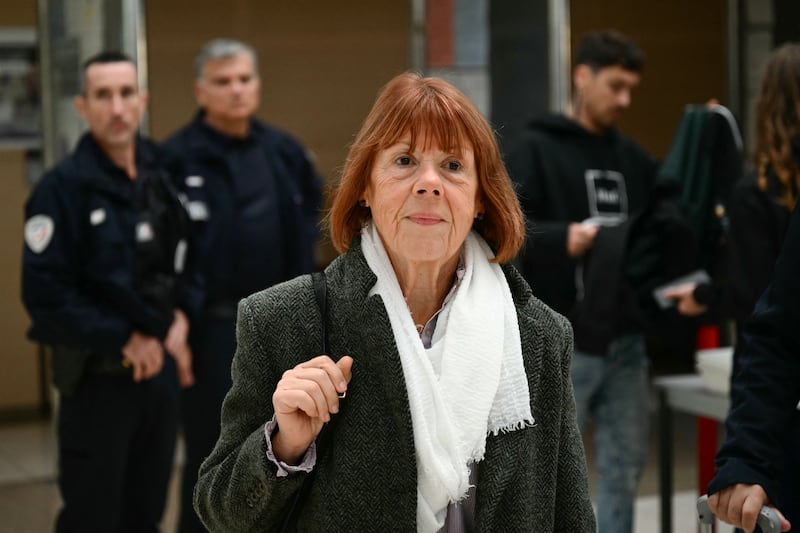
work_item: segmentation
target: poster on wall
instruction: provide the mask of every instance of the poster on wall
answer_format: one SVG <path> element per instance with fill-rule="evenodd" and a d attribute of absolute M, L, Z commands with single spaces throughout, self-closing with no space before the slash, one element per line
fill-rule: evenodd
<path fill-rule="evenodd" d="M 39 147 L 41 127 L 40 88 L 38 66 L 38 53 L 35 30 L 31 28 L 0 28 L 0 149 L 22 149 Z"/>

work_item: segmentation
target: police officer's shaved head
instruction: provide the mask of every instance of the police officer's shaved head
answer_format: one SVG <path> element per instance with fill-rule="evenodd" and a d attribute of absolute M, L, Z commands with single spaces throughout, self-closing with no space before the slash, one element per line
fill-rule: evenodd
<path fill-rule="evenodd" d="M 86 75 L 87 71 L 92 65 L 99 64 L 103 64 L 123 62 L 127 62 L 133 64 L 136 68 L 136 64 L 130 56 L 121 52 L 115 51 L 103 51 L 88 58 L 82 65 L 82 74 L 80 80 L 79 94 L 84 94 L 86 87 Z"/>
<path fill-rule="evenodd" d="M 258 59 L 255 50 L 250 46 L 240 41 L 228 39 L 214 39 L 206 44 L 200 51 L 196 57 L 194 62 L 195 74 L 197 80 L 202 80 L 204 68 L 207 62 L 214 60 L 231 58 L 242 53 L 249 55 L 256 73 L 258 72 Z"/>

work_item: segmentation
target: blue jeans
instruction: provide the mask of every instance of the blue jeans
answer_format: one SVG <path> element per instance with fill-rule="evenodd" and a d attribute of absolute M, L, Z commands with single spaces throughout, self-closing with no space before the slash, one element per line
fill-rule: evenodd
<path fill-rule="evenodd" d="M 597 511 L 598 533 L 631 533 L 633 526 L 633 510 L 638 484 L 647 461 L 649 421 L 648 402 L 648 361 L 643 337 L 639 335 L 627 335 L 613 340 L 605 357 L 576 351 L 572 358 L 571 371 L 580 430 L 585 435 L 590 419 L 595 423 L 594 439 L 597 471 Z"/>

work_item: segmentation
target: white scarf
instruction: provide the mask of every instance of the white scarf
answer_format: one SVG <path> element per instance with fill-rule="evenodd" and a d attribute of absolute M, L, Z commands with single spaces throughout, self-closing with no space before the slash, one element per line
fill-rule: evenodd
<path fill-rule="evenodd" d="M 482 460 L 488 432 L 511 431 L 534 424 L 526 375 L 523 364 L 517 314 L 506 279 L 499 265 L 488 262 L 494 255 L 485 241 L 473 231 L 468 235 L 463 250 L 466 272 L 451 302 L 449 313 L 442 313 L 437 324 L 437 341 L 430 352 L 440 351 L 440 374 L 436 372 L 418 334 L 395 273 L 376 228 L 372 223 L 362 230 L 362 249 L 368 265 L 378 278 L 372 292 L 381 296 L 388 313 L 404 372 L 413 426 L 418 475 L 417 522 L 419 532 L 436 532 L 444 525 L 448 504 L 463 499 L 469 487 L 469 464 Z"/>

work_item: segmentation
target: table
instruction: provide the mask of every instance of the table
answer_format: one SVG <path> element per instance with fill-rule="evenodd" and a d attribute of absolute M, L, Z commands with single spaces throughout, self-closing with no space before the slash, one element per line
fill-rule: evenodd
<path fill-rule="evenodd" d="M 653 381 L 658 390 L 659 412 L 659 476 L 661 533 L 672 533 L 673 456 L 672 445 L 672 413 L 676 411 L 724 422 L 730 405 L 729 397 L 708 391 L 701 377 L 696 374 L 679 375 L 658 377 Z"/>

